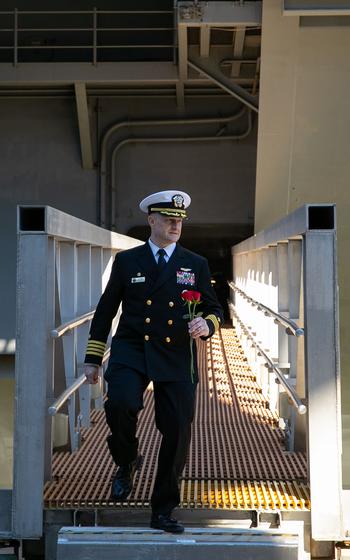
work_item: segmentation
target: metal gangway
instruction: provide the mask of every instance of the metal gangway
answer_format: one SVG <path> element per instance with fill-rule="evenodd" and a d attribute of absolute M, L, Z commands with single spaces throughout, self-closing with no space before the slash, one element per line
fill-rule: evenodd
<path fill-rule="evenodd" d="M 233 277 L 229 284 L 231 321 L 206 344 L 199 343 L 200 382 L 190 452 L 181 482 L 181 517 L 189 527 L 179 542 L 146 528 L 159 439 L 153 420 L 152 385 L 148 387 L 138 429 L 145 461 L 135 480 L 133 492 L 126 503 L 113 503 L 108 496 L 113 467 L 105 441 L 107 433 L 103 415 L 103 381 L 95 388 L 86 384 L 81 369 L 91 316 L 107 281 L 115 253 L 141 243 L 136 239 L 110 232 L 46 206 L 19 206 L 18 215 L 16 401 L 14 489 L 5 496 L 8 534 L 21 539 L 46 538 L 46 558 L 56 558 L 56 543 L 58 558 L 79 557 L 87 547 L 96 546 L 99 557 L 109 558 L 117 544 L 127 554 L 143 553 L 146 541 L 150 557 L 172 544 L 176 558 L 192 557 L 195 547 L 208 557 L 229 550 L 250 554 L 254 550 L 255 558 L 308 558 L 312 542 L 345 541 L 347 513 L 341 479 L 341 450 L 335 205 L 306 205 L 266 230 L 232 248 Z"/>

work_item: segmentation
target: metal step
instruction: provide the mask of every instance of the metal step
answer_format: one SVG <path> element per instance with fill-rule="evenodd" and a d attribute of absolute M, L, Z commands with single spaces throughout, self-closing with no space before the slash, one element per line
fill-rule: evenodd
<path fill-rule="evenodd" d="M 187 528 L 182 535 L 174 535 L 160 531 L 146 528 L 84 527 L 62 527 L 58 534 L 57 560 L 111 560 L 117 558 L 125 560 L 192 560 L 196 557 L 208 560 L 241 560 L 301 560 L 303 550 L 301 533 L 294 530 L 271 529 L 213 528 Z"/>

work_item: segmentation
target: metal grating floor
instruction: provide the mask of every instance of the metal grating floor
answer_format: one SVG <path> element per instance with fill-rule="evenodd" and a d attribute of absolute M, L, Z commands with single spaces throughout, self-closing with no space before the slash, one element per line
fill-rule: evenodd
<path fill-rule="evenodd" d="M 278 417 L 272 413 L 246 361 L 233 328 L 224 328 L 206 344 L 199 343 L 200 382 L 197 395 L 197 404 L 190 449 L 181 485 L 181 507 L 214 508 L 237 510 L 306 510 L 310 508 L 309 490 L 306 482 L 307 468 L 305 454 L 285 451 L 283 444 L 284 434 L 278 427 Z M 44 498 L 46 508 L 148 507 L 152 488 L 160 437 L 154 425 L 153 410 L 152 385 L 145 391 L 145 407 L 140 416 L 138 435 L 141 444 L 140 451 L 144 458 L 142 467 L 135 477 L 134 488 L 127 503 L 119 504 L 109 500 L 110 482 L 114 472 L 114 465 L 110 457 L 105 440 L 108 433 L 103 411 L 92 411 L 93 429 L 83 431 L 83 446 L 77 453 L 55 452 L 53 460 L 53 480 L 45 485 Z"/>

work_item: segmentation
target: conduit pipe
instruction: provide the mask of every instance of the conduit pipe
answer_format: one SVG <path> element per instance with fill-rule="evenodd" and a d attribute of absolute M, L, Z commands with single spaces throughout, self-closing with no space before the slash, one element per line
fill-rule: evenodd
<path fill-rule="evenodd" d="M 245 113 L 246 109 L 245 107 L 235 114 L 228 117 L 223 117 L 191 119 L 167 119 L 130 121 L 128 120 L 119 122 L 112 125 L 105 133 L 102 139 L 101 146 L 100 188 L 99 194 L 100 202 L 100 208 L 99 225 L 106 228 L 105 216 L 106 218 L 106 202 L 107 180 L 107 150 L 108 142 L 113 133 L 127 127 L 167 126 L 207 124 L 228 124 L 240 118 Z"/>
<path fill-rule="evenodd" d="M 114 147 L 111 158 L 111 193 L 110 216 L 110 228 L 112 231 L 116 231 L 115 215 L 116 197 L 117 186 L 116 183 L 116 158 L 121 148 L 130 143 L 160 143 L 183 142 L 183 143 L 190 142 L 224 141 L 241 140 L 247 137 L 250 133 L 252 129 L 252 118 L 251 111 L 248 109 L 248 125 L 246 131 L 238 135 L 214 136 L 192 137 L 147 137 L 137 138 L 133 137 L 124 139 Z"/>

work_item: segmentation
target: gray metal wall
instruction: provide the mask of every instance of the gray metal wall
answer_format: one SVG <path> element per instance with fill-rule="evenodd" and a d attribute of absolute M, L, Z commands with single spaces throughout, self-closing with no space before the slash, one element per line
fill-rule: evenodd
<path fill-rule="evenodd" d="M 97 214 L 99 177 L 96 170 L 83 170 L 81 166 L 79 136 L 74 99 L 53 99 L 8 99 L 0 101 L 0 164 L 1 172 L 0 201 L 0 245 L 2 273 L 0 279 L 1 312 L 0 317 L 0 353 L 12 353 L 15 334 L 16 228 L 16 204 L 47 204 L 96 224 Z M 194 144 L 175 144 L 127 145 L 121 150 L 117 163 L 117 225 L 120 232 L 126 232 L 131 226 L 144 224 L 144 217 L 137 209 L 137 203 L 142 196 L 158 189 L 180 187 L 192 193 L 191 223 L 204 224 L 253 222 L 256 148 L 256 130 L 243 142 L 222 142 Z M 186 114 L 178 115 L 174 99 L 123 99 L 105 98 L 99 100 L 99 111 L 95 111 L 97 99 L 89 99 L 94 156 L 97 161 L 97 138 L 112 123 L 126 119 L 176 118 L 180 116 L 203 117 L 227 116 L 235 113 L 241 108 L 230 99 L 191 99 L 186 106 Z M 133 131 L 133 135 L 205 135 L 219 129 L 215 127 L 195 126 L 179 127 Z M 234 131 L 240 132 L 245 129 L 245 119 L 234 124 Z M 124 131 L 122 137 L 127 137 L 130 132 Z"/>

